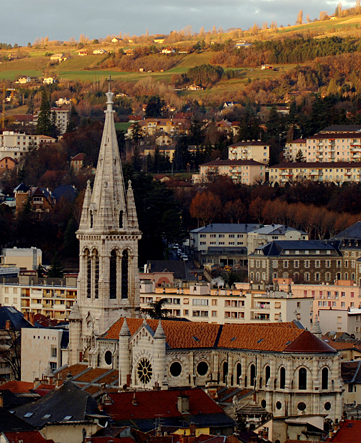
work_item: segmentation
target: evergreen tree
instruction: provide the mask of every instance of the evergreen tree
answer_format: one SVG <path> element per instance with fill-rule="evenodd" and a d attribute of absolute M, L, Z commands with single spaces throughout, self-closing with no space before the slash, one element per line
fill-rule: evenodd
<path fill-rule="evenodd" d="M 47 92 L 44 89 L 42 93 L 42 98 L 40 110 L 38 117 L 36 133 L 38 134 L 51 136 L 52 132 L 51 110 L 50 105 L 50 104 Z"/>
<path fill-rule="evenodd" d="M 64 269 L 60 259 L 58 253 L 56 252 L 50 265 L 47 276 L 51 278 L 62 278 Z"/>

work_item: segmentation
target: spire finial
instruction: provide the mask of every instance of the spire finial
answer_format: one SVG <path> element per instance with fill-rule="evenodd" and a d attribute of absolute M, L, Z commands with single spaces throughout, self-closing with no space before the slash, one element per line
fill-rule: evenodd
<path fill-rule="evenodd" d="M 108 80 L 107 78 L 108 84 L 108 92 L 111 92 L 111 83 L 112 79 L 111 81 L 111 76 L 110 74 Z"/>

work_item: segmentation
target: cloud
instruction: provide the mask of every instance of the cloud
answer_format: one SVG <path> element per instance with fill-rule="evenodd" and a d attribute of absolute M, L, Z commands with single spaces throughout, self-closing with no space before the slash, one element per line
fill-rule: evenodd
<path fill-rule="evenodd" d="M 67 40 L 71 37 L 78 39 L 81 33 L 92 38 L 101 38 L 110 35 L 118 35 L 119 32 L 140 35 L 148 29 L 151 34 L 160 33 L 168 33 L 173 30 L 180 30 L 190 25 L 196 33 L 203 25 L 206 30 L 211 30 L 215 26 L 222 29 L 235 28 L 249 29 L 256 22 L 261 26 L 266 21 L 269 25 L 273 19 L 280 25 L 294 24 L 301 5 L 294 0 L 253 0 L 252 2 L 244 0 L 185 0 L 181 2 L 173 0 L 151 2 L 147 0 L 137 0 L 130 2 L 115 0 L 86 0 L 3 0 L 1 9 L 2 23 L 2 40 L 7 43 L 26 45 L 28 41 L 33 42 L 38 37 L 47 37 L 51 40 Z M 321 10 L 333 14 L 337 3 L 323 0 L 317 2 L 306 0 L 301 4 L 305 19 L 308 13 L 312 19 L 318 17 Z"/>

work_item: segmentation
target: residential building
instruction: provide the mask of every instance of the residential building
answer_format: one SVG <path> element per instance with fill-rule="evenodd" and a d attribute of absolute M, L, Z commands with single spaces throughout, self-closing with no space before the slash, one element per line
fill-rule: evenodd
<path fill-rule="evenodd" d="M 7 306 L 13 306 L 24 314 L 29 313 L 38 313 L 53 319 L 64 320 L 68 318 L 72 307 L 77 297 L 76 277 L 68 277 L 60 279 L 48 278 L 41 278 L 36 275 L 31 274 L 29 275 L 21 275 L 17 278 L 4 278 L 0 286 L 0 304 Z"/>
<path fill-rule="evenodd" d="M 304 160 L 305 162 L 307 158 L 306 145 L 306 139 L 304 139 L 300 138 L 286 143 L 283 152 L 284 160 L 287 162 L 295 162 L 298 157 L 300 153 Z"/>
<path fill-rule="evenodd" d="M 41 144 L 55 143 L 56 139 L 48 136 L 40 135 L 28 135 L 24 133 L 15 132 L 11 131 L 4 131 L 0 136 L 0 159 L 7 157 L 9 157 L 15 160 L 20 160 L 21 156 L 28 152 L 30 147 L 35 147 Z"/>
<path fill-rule="evenodd" d="M 20 248 L 14 247 L 12 248 L 3 248 L 2 253 L 0 257 L 0 263 L 6 265 L 13 265 L 17 267 L 29 270 L 37 270 L 38 266 L 42 264 L 42 251 L 39 249 L 34 247 L 28 248 Z"/>
<path fill-rule="evenodd" d="M 141 308 L 149 308 L 149 303 L 157 302 L 163 298 L 169 300 L 163 307 L 169 310 L 170 315 L 176 318 L 178 317 L 193 321 L 209 323 L 226 324 L 253 323 L 272 323 L 282 321 L 286 322 L 299 321 L 304 328 L 311 329 L 312 323 L 310 314 L 313 302 L 312 298 L 294 297 L 294 294 L 282 291 L 272 291 L 253 288 L 248 290 L 236 289 L 211 289 L 210 284 L 189 283 L 188 287 L 157 287 L 153 284 L 141 285 L 140 302 Z"/>
<path fill-rule="evenodd" d="M 274 240 L 308 240 L 309 236 L 306 232 L 287 226 L 279 224 L 273 224 L 271 225 L 267 225 L 257 228 L 252 231 L 248 233 L 247 240 L 247 248 L 248 254 L 253 253 L 257 248 L 270 242 Z"/>
<path fill-rule="evenodd" d="M 268 164 L 269 160 L 270 152 L 270 145 L 261 142 L 261 140 L 257 140 L 247 141 L 244 140 L 240 142 L 233 144 L 228 147 L 228 160 L 253 160 L 260 163 Z"/>
<path fill-rule="evenodd" d="M 360 182 L 361 178 L 361 163 L 351 162 L 303 162 L 297 163 L 286 162 L 271 166 L 268 170 L 268 179 L 271 185 L 277 184 L 282 186 L 288 183 L 292 183 L 305 180 L 320 182 L 320 183 L 329 182 L 339 185 L 346 183 L 356 182 Z"/>
<path fill-rule="evenodd" d="M 59 62 L 59 63 L 63 61 L 66 61 L 67 59 L 67 57 L 62 53 L 56 53 L 58 54 L 54 54 L 50 56 L 50 60 L 53 61 Z"/>
<path fill-rule="evenodd" d="M 56 115 L 55 116 L 55 124 L 59 132 L 59 135 L 63 135 L 66 132 L 69 119 L 70 109 L 71 108 L 53 108 L 55 107 L 51 108 L 51 113 Z M 37 125 L 38 115 L 39 115 L 39 111 L 35 113 L 33 117 L 34 125 Z M 60 102 L 65 99 L 59 99 L 61 101 Z"/>
<path fill-rule="evenodd" d="M 21 357 L 22 361 L 21 370 L 21 380 L 24 382 L 33 382 L 36 378 L 43 380 L 43 375 L 49 373 L 49 367 L 53 372 L 67 363 L 67 355 L 66 350 L 68 343 L 69 331 L 62 328 L 34 328 L 28 329 L 23 329 L 21 337 Z"/>
<path fill-rule="evenodd" d="M 16 214 L 19 214 L 23 209 L 25 204 L 29 203 L 33 212 L 36 212 L 41 219 L 42 214 L 50 212 L 52 210 L 55 203 L 55 199 L 51 192 L 47 189 L 38 187 L 28 188 L 22 183 L 14 189 L 16 205 Z"/>
<path fill-rule="evenodd" d="M 31 78 L 28 76 L 23 76 L 19 78 L 16 82 L 16 83 L 23 84 L 29 83 L 31 82 Z"/>
<path fill-rule="evenodd" d="M 251 160 L 216 160 L 200 165 L 200 173 L 191 175 L 193 183 L 204 183 L 208 181 L 210 177 L 214 176 L 223 175 L 231 178 L 236 183 L 251 185 L 257 182 L 263 182 L 265 179 L 266 167 L 264 164 Z"/>
<path fill-rule="evenodd" d="M 73 157 L 71 157 L 70 163 L 72 170 L 76 173 L 80 171 L 84 165 L 85 155 L 84 153 L 80 153 Z"/>
<path fill-rule="evenodd" d="M 43 83 L 46 84 L 52 84 L 56 83 L 56 78 L 52 77 L 47 77 L 43 79 Z"/>
<path fill-rule="evenodd" d="M 9 157 L 5 157 L 0 160 L 0 174 L 1 174 L 7 171 L 12 170 L 16 168 L 18 164 L 17 160 L 12 159 L 14 158 Z"/>
<path fill-rule="evenodd" d="M 215 223 L 199 228 L 195 229 L 190 232 L 190 248 L 193 252 L 196 259 L 201 265 L 208 263 L 216 264 L 222 266 L 233 266 L 237 264 L 243 266 L 247 265 L 248 245 L 248 234 L 262 226 L 258 224 L 219 224 Z"/>

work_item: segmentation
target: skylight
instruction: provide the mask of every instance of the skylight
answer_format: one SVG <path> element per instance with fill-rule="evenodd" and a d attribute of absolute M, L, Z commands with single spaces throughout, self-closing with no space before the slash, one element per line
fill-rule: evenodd
<path fill-rule="evenodd" d="M 51 414 L 45 414 L 42 418 L 42 419 L 46 419 L 50 418 Z"/>
<path fill-rule="evenodd" d="M 68 415 L 64 417 L 64 421 L 67 421 L 71 419 L 73 417 L 70 415 Z"/>
<path fill-rule="evenodd" d="M 24 418 L 28 418 L 32 416 L 34 414 L 31 412 L 29 412 L 25 414 L 24 417 Z"/>
<path fill-rule="evenodd" d="M 232 341 L 236 340 L 237 337 L 233 337 L 230 341 L 232 342 Z"/>
<path fill-rule="evenodd" d="M 196 336 L 193 336 L 193 338 L 197 343 L 199 340 L 200 339 Z"/>

